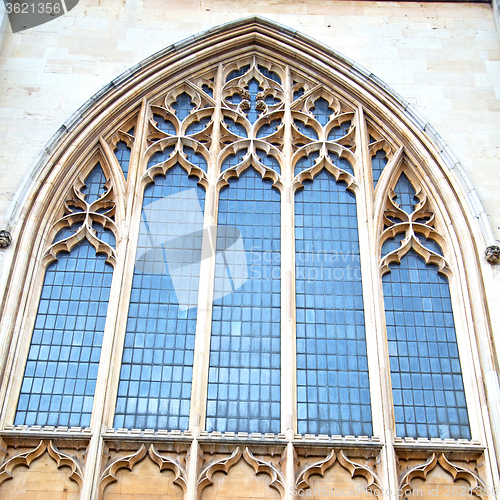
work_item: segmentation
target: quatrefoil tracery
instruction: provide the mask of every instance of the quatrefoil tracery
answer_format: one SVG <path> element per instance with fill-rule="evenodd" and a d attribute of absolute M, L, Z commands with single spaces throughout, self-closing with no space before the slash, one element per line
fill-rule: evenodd
<path fill-rule="evenodd" d="M 380 243 L 382 250 L 385 244 L 391 243 L 398 246 L 382 257 L 380 266 L 382 275 L 390 271 L 390 264 L 395 263 L 399 264 L 404 256 L 412 249 L 424 259 L 427 264 L 433 264 L 438 266 L 439 271 L 448 276 L 451 271 L 442 250 L 445 246 L 445 240 L 436 227 L 436 219 L 429 200 L 417 178 L 409 168 L 401 168 L 387 196 L 383 220 L 385 228 L 381 234 Z M 403 206 L 402 193 L 398 187 L 401 183 L 405 183 L 409 186 L 410 196 L 416 202 L 411 204 L 410 208 Z"/>
<path fill-rule="evenodd" d="M 57 255 L 61 252 L 69 252 L 85 238 L 93 246 L 97 253 L 103 253 L 107 256 L 106 261 L 114 266 L 116 259 L 116 252 L 114 248 L 118 233 L 117 227 L 114 221 L 115 211 L 114 193 L 111 184 L 105 175 L 99 162 L 94 167 L 88 174 L 86 178 L 82 180 L 83 176 L 79 177 L 71 188 L 70 195 L 64 204 L 64 215 L 53 224 L 50 232 L 52 244 L 45 252 L 44 261 L 47 264 L 57 259 Z M 91 176 L 97 176 L 98 180 L 101 175 L 105 182 L 99 186 L 102 193 L 83 192 L 97 182 Z M 96 198 L 92 201 L 88 198 Z"/>

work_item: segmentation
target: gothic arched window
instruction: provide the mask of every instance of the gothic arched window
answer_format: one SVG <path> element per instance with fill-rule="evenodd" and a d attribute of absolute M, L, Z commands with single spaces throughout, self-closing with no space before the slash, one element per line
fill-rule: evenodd
<path fill-rule="evenodd" d="M 99 487 L 104 490 L 118 468 L 131 467 L 148 455 L 154 463 L 174 471 L 182 488 L 195 487 L 187 469 L 198 470 L 186 450 L 217 455 L 195 479 L 201 492 L 216 470 L 227 472 L 242 457 L 257 470 L 269 472 L 279 492 L 293 483 L 283 470 L 297 471 L 293 485 L 307 485 L 311 472 L 322 475 L 338 461 L 339 467 L 365 478 L 372 489 L 395 484 L 398 472 L 408 488 L 414 476 L 399 469 L 395 459 L 429 471 L 438 466 L 483 485 L 478 476 L 449 460 L 477 461 L 487 441 L 477 384 L 475 330 L 469 331 L 471 304 L 464 296 L 464 257 L 451 221 L 458 213 L 442 201 L 452 193 L 438 157 L 402 111 L 382 101 L 379 88 L 345 72 L 345 61 L 330 53 L 328 68 L 317 62 L 327 56 L 309 42 L 285 40 L 275 27 L 254 19 L 237 37 L 238 51 L 230 51 L 222 34 L 211 48 L 199 42 L 196 63 L 165 53 L 125 84 L 106 113 L 78 134 L 86 140 L 59 145 L 57 169 L 46 171 L 46 183 L 55 186 L 35 243 L 25 232 L 20 235 L 33 254 L 31 287 L 17 296 L 29 313 L 8 331 L 17 339 L 3 412 L 7 431 L 21 436 L 42 428 L 71 440 L 71 431 L 87 444 L 96 464 L 106 468 Z M 296 61 L 287 51 L 291 43 L 312 51 L 314 61 Z M 432 460 L 417 446 L 431 439 L 435 450 Z M 446 452 L 462 446 L 471 452 L 466 458 Z M 260 42 L 246 45 L 245 29 L 250 29 Z M 172 459 L 175 449 L 191 466 Z M 287 467 L 272 457 L 285 456 Z M 275 41 L 260 38 L 262 29 Z M 195 45 L 183 49 L 187 55 Z"/>

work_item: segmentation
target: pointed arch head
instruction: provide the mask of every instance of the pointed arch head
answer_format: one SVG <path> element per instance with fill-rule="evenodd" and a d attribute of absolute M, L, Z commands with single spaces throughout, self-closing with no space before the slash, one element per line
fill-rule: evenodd
<path fill-rule="evenodd" d="M 350 116 L 363 110 L 372 142 L 377 142 L 377 150 L 383 149 L 390 160 L 404 139 L 406 153 L 427 176 L 437 195 L 452 195 L 460 206 L 460 197 L 474 199 L 475 214 L 468 205 L 464 207 L 470 221 L 476 217 L 480 224 L 472 229 L 481 231 L 485 245 L 494 243 L 491 228 L 463 171 L 431 126 L 423 121 L 411 105 L 372 74 L 353 61 L 296 31 L 259 17 L 252 17 L 223 25 L 168 47 L 131 68 L 104 87 L 80 108 L 55 134 L 17 192 L 7 215 L 7 224 L 19 238 L 26 215 L 41 205 L 44 199 L 56 197 L 59 186 L 67 183 L 68 174 L 82 166 L 83 158 L 104 138 L 109 145 L 108 156 L 120 139 L 132 147 L 132 142 L 148 141 L 145 137 L 134 136 L 133 117 L 139 114 L 144 100 L 164 106 L 175 116 L 176 96 L 169 89 L 178 84 L 178 90 L 188 94 L 195 106 L 193 112 L 203 114 L 204 107 L 213 104 L 213 75 L 218 63 L 224 61 L 226 65 L 226 81 L 235 85 L 246 76 L 256 78 L 263 87 L 263 94 L 278 94 L 280 85 L 279 80 L 300 76 L 305 85 L 297 85 L 296 91 L 303 103 L 294 102 L 293 113 L 310 114 L 317 99 L 326 99 L 331 114 L 329 121 L 344 122 L 343 114 Z M 204 90 L 203 95 L 197 94 L 185 80 L 187 73 L 193 76 L 189 79 Z M 116 166 L 110 170 L 112 184 L 121 185 Z M 270 62 L 266 75 L 259 70 L 262 59 Z M 289 75 L 283 74 L 282 67 L 289 67 Z M 321 90 L 320 84 L 328 89 Z"/>

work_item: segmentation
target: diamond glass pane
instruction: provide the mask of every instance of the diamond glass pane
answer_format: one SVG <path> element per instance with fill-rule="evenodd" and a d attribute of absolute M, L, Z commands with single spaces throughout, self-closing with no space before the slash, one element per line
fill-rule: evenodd
<path fill-rule="evenodd" d="M 201 251 L 203 224 L 204 191 L 178 165 L 167 172 L 166 177 L 156 176 L 154 182 L 146 187 L 144 194 L 142 217 L 132 287 L 115 416 L 114 426 L 118 428 L 187 429 L 189 413 Z"/>
<path fill-rule="evenodd" d="M 427 265 L 412 249 L 402 260 L 401 265 L 391 265 L 391 271 L 383 276 L 383 284 L 393 397 L 397 437 L 470 439 L 471 437 L 449 289 L 447 278 L 438 273 L 435 266 Z"/>
<path fill-rule="evenodd" d="M 372 167 L 372 171 L 374 186 L 375 188 L 380 176 L 388 161 L 388 159 L 384 150 L 379 150 L 371 159 Z"/>
<path fill-rule="evenodd" d="M 371 413 L 360 262 L 356 200 L 353 194 L 347 191 L 344 183 L 338 183 L 325 169 L 295 195 L 296 247 L 297 380 L 298 431 L 302 434 L 372 435 Z"/>
<path fill-rule="evenodd" d="M 71 250 L 70 254 L 59 254 L 58 260 L 47 267 L 34 328 L 14 424 L 65 426 L 89 426 L 92 408 L 113 271 L 112 265 L 106 263 L 103 254 L 96 255 L 94 248 L 85 239 Z"/>
<path fill-rule="evenodd" d="M 119 141 L 116 146 L 115 155 L 121 167 L 126 180 L 127 179 L 130 159 L 131 154 L 131 150 L 124 141 Z"/>
<path fill-rule="evenodd" d="M 276 120 L 272 120 L 269 124 L 266 124 L 259 128 L 259 129 L 257 133 L 257 137 L 260 138 L 265 137 L 274 133 L 275 133 L 281 124 L 281 119 L 274 119 Z"/>
<path fill-rule="evenodd" d="M 186 131 L 186 135 L 191 135 L 200 132 L 205 129 L 211 118 L 209 117 L 205 117 L 200 119 L 200 120 L 189 125 Z"/>
<path fill-rule="evenodd" d="M 280 432 L 280 426 L 280 196 L 254 169 L 247 169 L 238 180 L 230 180 L 230 186 L 220 193 L 216 264 L 207 410 L 207 430 L 242 432 Z"/>

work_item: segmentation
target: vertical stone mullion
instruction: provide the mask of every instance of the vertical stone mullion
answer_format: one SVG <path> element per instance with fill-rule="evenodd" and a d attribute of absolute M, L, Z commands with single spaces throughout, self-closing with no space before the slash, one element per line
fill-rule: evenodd
<path fill-rule="evenodd" d="M 358 168 L 356 174 L 361 187 L 357 192 L 358 201 L 357 206 L 358 212 L 361 265 L 364 301 L 367 350 L 372 410 L 373 430 L 374 435 L 381 435 L 382 440 L 386 443 L 381 452 L 381 464 L 382 470 L 381 479 L 385 490 L 392 494 L 382 496 L 389 498 L 397 499 L 397 476 L 395 454 L 393 446 L 392 413 L 392 395 L 390 391 L 390 378 L 385 327 L 383 316 L 384 305 L 379 275 L 378 236 L 377 232 L 379 225 L 374 219 L 373 190 L 373 179 L 371 169 L 371 160 L 369 150 L 368 134 L 362 106 L 358 106 L 356 117 L 356 138 L 358 158 Z"/>
<path fill-rule="evenodd" d="M 286 459 L 286 485 L 284 498 L 288 500 L 292 498 L 292 491 L 294 484 L 294 453 L 292 441 L 296 430 L 296 325 L 295 302 L 295 231 L 294 200 L 292 188 L 293 179 L 292 154 L 292 123 L 291 104 L 293 100 L 292 79 L 289 66 L 287 65 L 285 79 L 284 149 L 285 163 L 282 168 L 283 188 L 281 195 L 281 343 L 282 347 L 281 362 L 281 392 L 282 396 L 281 409 L 281 428 L 288 440 Z"/>
<path fill-rule="evenodd" d="M 102 434 L 110 424 L 110 420 L 114 414 L 114 406 L 118 385 L 127 316 L 123 311 L 128 311 L 140 215 L 140 207 L 142 203 L 142 193 L 140 179 L 142 159 L 146 146 L 145 136 L 148 118 L 147 103 L 144 99 L 137 119 L 136 140 L 131 154 L 126 192 L 125 214 L 118 224 L 120 233 L 118 241 L 121 247 L 114 272 L 113 286 L 108 307 L 108 314 L 95 393 L 92 420 L 92 436 L 87 454 L 86 463 L 89 468 L 85 470 L 84 481 L 80 493 L 80 500 L 96 500 L 99 496 L 99 483 L 102 458 L 103 443 Z"/>
<path fill-rule="evenodd" d="M 198 498 L 197 486 L 199 445 L 197 439 L 201 430 L 205 428 L 206 406 L 210 352 L 210 342 L 215 273 L 216 252 L 218 197 L 217 181 L 220 169 L 219 161 L 220 143 L 220 124 L 223 117 L 221 112 L 223 77 L 222 64 L 218 64 L 214 96 L 216 103 L 213 118 L 212 140 L 210 150 L 210 157 L 207 168 L 208 186 L 206 194 L 204 216 L 204 230 L 202 248 L 202 256 L 209 256 L 201 260 L 200 271 L 197 320 L 193 366 L 193 372 L 189 427 L 194 437 L 189 454 L 188 463 L 188 478 L 187 491 L 185 496 L 186 500 L 194 500 Z"/>

